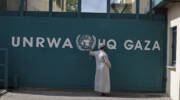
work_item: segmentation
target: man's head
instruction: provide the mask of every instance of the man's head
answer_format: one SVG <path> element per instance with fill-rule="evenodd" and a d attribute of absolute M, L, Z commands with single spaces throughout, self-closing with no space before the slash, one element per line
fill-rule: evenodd
<path fill-rule="evenodd" d="M 105 45 L 101 45 L 100 47 L 100 51 L 101 50 L 105 51 Z"/>

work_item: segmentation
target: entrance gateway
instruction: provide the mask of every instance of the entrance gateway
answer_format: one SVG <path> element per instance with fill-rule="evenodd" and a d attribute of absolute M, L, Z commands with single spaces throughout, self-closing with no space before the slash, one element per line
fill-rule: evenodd
<path fill-rule="evenodd" d="M 92 14 L 84 13 L 79 16 L 71 15 L 60 17 L 14 16 L 0 16 L 1 27 L 0 34 L 0 48 L 8 48 L 9 58 L 9 87 L 14 87 L 15 82 L 20 87 L 47 88 L 70 88 L 93 89 L 94 83 L 95 63 L 93 58 L 89 56 L 87 49 L 91 45 L 96 51 L 100 44 L 105 44 L 107 48 L 107 52 L 112 65 L 110 72 L 111 76 L 111 84 L 112 90 L 127 91 L 142 91 L 165 92 L 165 75 L 166 53 L 166 21 L 163 15 L 139 15 L 139 17 L 132 15 L 128 15 L 129 17 L 118 16 L 118 14 Z"/>

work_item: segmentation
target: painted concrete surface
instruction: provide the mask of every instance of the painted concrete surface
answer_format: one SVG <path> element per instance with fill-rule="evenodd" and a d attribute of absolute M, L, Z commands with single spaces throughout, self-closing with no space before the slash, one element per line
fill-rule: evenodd
<path fill-rule="evenodd" d="M 113 92 L 112 93 L 110 97 L 106 97 L 96 96 L 98 95 L 94 92 L 89 90 L 70 90 L 47 90 L 49 91 L 41 90 L 21 90 L 17 91 L 9 92 L 4 95 L 0 97 L 0 100 L 171 100 L 163 94 L 153 93 L 137 93 Z"/>
<path fill-rule="evenodd" d="M 180 12 L 179 14 L 180 7 L 180 3 L 171 3 L 173 4 L 169 4 L 168 9 L 168 34 L 167 38 L 168 37 L 167 54 L 167 64 L 168 66 L 166 67 L 171 67 L 175 69 L 171 70 L 173 69 L 168 69 L 167 72 L 167 84 L 166 89 L 167 93 L 172 99 L 173 100 L 180 100 L 180 66 L 179 68 L 180 64 L 180 36 L 179 31 L 180 33 Z M 172 44 L 171 46 L 172 42 L 171 43 L 172 39 L 172 35 L 171 28 L 176 26 L 177 28 L 177 42 L 176 46 L 177 44 L 176 53 L 176 64 L 175 66 L 171 66 L 172 58 Z"/>

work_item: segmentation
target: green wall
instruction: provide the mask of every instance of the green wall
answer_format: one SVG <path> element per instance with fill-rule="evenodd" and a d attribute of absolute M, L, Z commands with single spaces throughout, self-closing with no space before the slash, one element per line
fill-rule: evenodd
<path fill-rule="evenodd" d="M 9 48 L 9 86 L 11 87 L 15 85 L 14 80 L 15 75 L 18 75 L 17 81 L 19 87 L 27 87 L 50 88 L 85 88 L 92 89 L 94 84 L 95 65 L 95 61 L 93 57 L 90 57 L 88 51 L 81 51 L 77 48 L 76 43 L 76 39 L 78 35 L 94 35 L 96 38 L 96 43 L 95 50 L 97 50 L 97 45 L 98 39 L 106 39 L 106 41 L 110 39 L 114 39 L 117 44 L 117 50 L 111 50 L 107 48 L 107 52 L 110 60 L 112 64 L 112 69 L 110 70 L 111 76 L 111 84 L 112 90 L 127 91 L 142 91 L 165 92 L 165 81 L 166 37 L 166 22 L 163 16 L 154 15 L 150 16 L 140 16 L 140 19 L 133 18 L 117 17 L 112 18 L 100 17 L 102 18 L 94 17 L 71 17 L 67 18 L 63 17 L 39 17 L 25 16 L 21 17 L 9 16 L 0 16 L 0 48 Z M 23 39 L 24 37 L 28 39 L 33 38 L 33 48 L 27 45 L 23 48 L 23 42 L 21 39 L 19 47 L 13 47 L 12 42 L 12 37 Z M 135 43 L 129 43 L 129 45 L 136 45 L 137 40 L 140 40 L 143 50 L 140 49 L 134 50 L 126 50 L 123 43 L 127 40 L 131 40 Z M 60 38 L 62 39 L 58 48 L 54 47 L 50 48 L 46 39 L 53 39 L 53 37 L 57 39 Z M 44 47 L 36 47 L 36 39 L 40 37 L 45 39 Z M 63 49 L 62 46 L 68 37 L 72 43 L 73 49 L 67 46 Z M 155 41 L 158 41 L 161 50 L 156 49 L 152 50 Z M 147 44 L 144 40 L 150 40 L 151 42 L 149 46 L 150 50 L 144 50 L 144 49 Z"/>

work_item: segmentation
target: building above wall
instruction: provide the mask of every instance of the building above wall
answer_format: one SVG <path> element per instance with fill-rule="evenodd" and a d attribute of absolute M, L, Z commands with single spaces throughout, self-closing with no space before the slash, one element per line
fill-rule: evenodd
<path fill-rule="evenodd" d="M 180 0 L 153 0 L 153 8 L 162 8 L 166 6 L 168 4 L 174 2 L 180 2 Z"/>
<path fill-rule="evenodd" d="M 167 8 L 169 4 L 170 6 L 170 4 L 179 2 L 180 4 L 180 0 L 153 0 L 153 10 L 155 14 L 167 14 Z"/>

